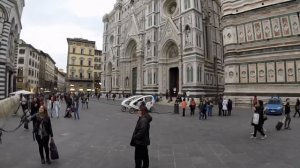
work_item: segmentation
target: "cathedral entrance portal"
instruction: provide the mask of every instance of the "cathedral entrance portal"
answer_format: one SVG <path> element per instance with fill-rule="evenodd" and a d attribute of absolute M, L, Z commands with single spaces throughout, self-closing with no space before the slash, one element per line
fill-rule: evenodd
<path fill-rule="evenodd" d="M 178 93 L 179 87 L 179 71 L 178 67 L 173 67 L 175 68 L 170 68 L 169 71 L 169 88 L 170 94 L 171 96 L 176 97 Z"/>
<path fill-rule="evenodd" d="M 130 85 L 126 85 L 125 88 L 128 88 L 128 91 L 131 90 L 131 94 L 136 94 L 137 89 L 137 85 L 139 81 L 137 80 L 138 76 L 138 71 L 137 54 L 137 44 L 135 40 L 130 40 L 126 48 L 126 52 L 125 53 L 126 59 L 130 60 L 130 62 L 128 62 L 126 66 L 130 66 L 131 68 L 131 70 L 126 72 L 125 76 L 130 76 L 131 78 L 132 79 L 127 82 L 131 82 L 130 87 L 128 86 Z"/>
<path fill-rule="evenodd" d="M 132 71 L 132 94 L 135 95 L 136 94 L 137 82 L 137 68 L 133 68 Z"/>

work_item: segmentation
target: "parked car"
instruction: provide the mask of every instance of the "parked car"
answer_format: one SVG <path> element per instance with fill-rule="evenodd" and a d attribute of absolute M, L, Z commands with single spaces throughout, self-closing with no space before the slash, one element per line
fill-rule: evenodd
<path fill-rule="evenodd" d="M 283 113 L 283 103 L 281 99 L 279 98 L 280 97 L 276 98 L 273 97 L 269 99 L 268 102 L 265 107 L 265 113 L 269 115 L 270 114 L 282 115 Z"/>

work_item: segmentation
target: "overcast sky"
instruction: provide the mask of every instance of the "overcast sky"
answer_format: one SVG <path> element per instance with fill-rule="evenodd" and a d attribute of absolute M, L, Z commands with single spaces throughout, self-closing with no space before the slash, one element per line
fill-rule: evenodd
<path fill-rule="evenodd" d="M 102 49 L 102 42 L 103 28 L 102 17 L 105 13 L 109 13 L 113 8 L 115 0 L 25 0 L 25 5 L 22 17 L 22 25 L 21 38 L 27 43 L 31 44 L 36 48 L 42 50 L 47 53 L 50 54 L 55 61 L 57 67 L 66 70 L 67 62 L 67 43 L 66 38 L 84 38 L 89 40 L 96 41 L 97 49 Z"/>

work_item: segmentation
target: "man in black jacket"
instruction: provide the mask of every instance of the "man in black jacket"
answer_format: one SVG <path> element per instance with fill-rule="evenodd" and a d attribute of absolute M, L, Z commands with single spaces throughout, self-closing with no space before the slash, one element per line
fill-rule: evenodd
<path fill-rule="evenodd" d="M 147 109 L 145 106 L 141 106 L 139 111 L 138 114 L 139 118 L 136 125 L 130 144 L 130 145 L 135 147 L 135 162 L 136 168 L 148 168 L 149 166 L 149 162 L 148 147 L 146 146 L 150 145 L 149 131 L 150 129 L 150 122 L 152 121 L 152 117 L 148 114 Z"/>

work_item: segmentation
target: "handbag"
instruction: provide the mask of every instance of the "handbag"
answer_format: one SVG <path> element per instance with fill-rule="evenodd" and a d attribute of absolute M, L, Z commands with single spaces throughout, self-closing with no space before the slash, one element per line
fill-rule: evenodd
<path fill-rule="evenodd" d="M 52 160 L 54 160 L 59 159 L 59 155 L 57 149 L 57 148 L 53 139 L 53 137 L 50 142 L 50 155 Z"/>
<path fill-rule="evenodd" d="M 254 113 L 253 116 L 252 123 L 256 125 L 258 125 L 259 121 L 259 114 L 258 113 Z"/>

